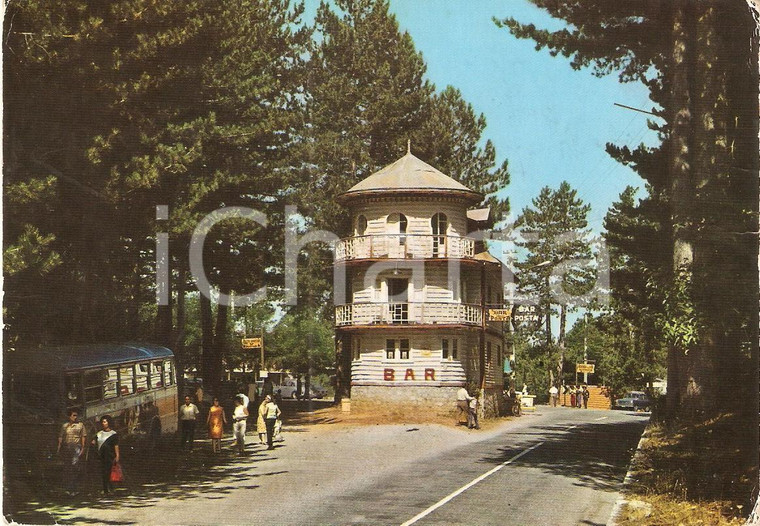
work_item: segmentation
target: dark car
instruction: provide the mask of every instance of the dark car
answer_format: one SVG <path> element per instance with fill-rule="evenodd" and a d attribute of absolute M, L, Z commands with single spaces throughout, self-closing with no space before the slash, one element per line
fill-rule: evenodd
<path fill-rule="evenodd" d="M 618 409 L 649 412 L 652 406 L 652 400 L 647 394 L 641 391 L 632 391 L 627 393 L 625 397 L 615 400 L 614 408 Z"/>

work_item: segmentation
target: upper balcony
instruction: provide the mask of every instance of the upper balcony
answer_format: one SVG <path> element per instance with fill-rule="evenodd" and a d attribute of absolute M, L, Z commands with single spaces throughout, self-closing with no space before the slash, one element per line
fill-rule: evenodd
<path fill-rule="evenodd" d="M 340 327 L 344 326 L 369 325 L 406 325 L 411 324 L 418 325 L 449 324 L 479 326 L 482 320 L 482 306 L 470 304 L 431 302 L 406 302 L 402 303 L 358 303 L 335 306 L 335 325 Z"/>
<path fill-rule="evenodd" d="M 379 235 L 363 235 L 346 238 L 337 242 L 336 249 L 336 261 L 371 259 L 398 259 L 415 258 L 419 259 L 456 258 L 465 259 L 474 257 L 475 239 L 458 236 L 418 234 L 381 234 Z"/>

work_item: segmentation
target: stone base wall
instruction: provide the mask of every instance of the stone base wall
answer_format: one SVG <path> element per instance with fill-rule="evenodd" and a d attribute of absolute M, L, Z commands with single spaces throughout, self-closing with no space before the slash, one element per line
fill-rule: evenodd
<path fill-rule="evenodd" d="M 351 409 L 358 411 L 366 409 L 381 407 L 388 409 L 395 409 L 404 410 L 412 408 L 416 410 L 434 410 L 440 413 L 456 412 L 456 398 L 459 387 L 437 386 L 420 387 L 384 386 L 364 386 L 356 385 L 351 387 Z M 498 390 L 486 389 L 485 394 L 485 400 L 480 409 L 480 414 L 486 418 L 494 418 L 505 415 L 504 398 Z"/>
<path fill-rule="evenodd" d="M 364 407 L 375 407 L 379 406 L 406 408 L 412 407 L 417 408 L 437 409 L 442 411 L 455 410 L 456 406 L 456 397 L 459 387 L 440 386 L 436 387 L 364 386 L 354 385 L 351 389 L 351 403 L 352 409 L 360 410 Z"/>

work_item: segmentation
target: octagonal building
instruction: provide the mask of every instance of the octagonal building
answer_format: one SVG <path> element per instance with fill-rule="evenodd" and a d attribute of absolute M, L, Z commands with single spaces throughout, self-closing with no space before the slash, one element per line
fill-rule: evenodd
<path fill-rule="evenodd" d="M 405 156 L 368 177 L 336 199 L 350 211 L 353 234 L 337 243 L 335 264 L 343 271 L 344 295 L 336 285 L 335 312 L 336 341 L 342 352 L 344 368 L 350 368 L 352 406 L 358 409 L 370 404 L 449 410 L 455 406 L 456 392 L 462 385 L 485 393 L 485 412 L 496 412 L 503 385 L 504 322 L 487 322 L 487 309 L 503 307 L 502 264 L 486 251 L 479 232 L 492 227 L 489 209 L 472 209 L 483 200 L 483 195 L 466 187 L 408 152 Z"/>

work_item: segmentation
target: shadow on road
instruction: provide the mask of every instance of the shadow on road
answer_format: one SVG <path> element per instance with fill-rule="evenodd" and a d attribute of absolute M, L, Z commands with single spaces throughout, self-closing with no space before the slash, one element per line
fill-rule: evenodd
<path fill-rule="evenodd" d="M 130 524 L 130 522 L 111 522 L 76 516 L 76 510 L 81 507 L 93 509 L 151 507 L 156 499 L 174 499 L 178 501 L 197 498 L 220 499 L 233 490 L 257 488 L 269 476 L 285 473 L 285 471 L 267 471 L 267 463 L 275 457 L 276 452 L 264 451 L 265 445 L 248 443 L 245 456 L 239 456 L 229 440 L 225 442 L 221 454 L 212 454 L 209 443 L 198 441 L 193 452 L 177 451 L 176 440 L 164 440 L 153 452 L 123 446 L 122 455 L 126 482 L 118 485 L 112 498 L 103 498 L 100 493 L 101 486 L 99 460 L 91 458 L 85 465 L 79 496 L 71 497 L 64 493 L 59 473 L 52 469 L 47 471 L 42 484 L 32 476 L 5 481 L 4 490 L 4 515 L 7 520 L 27 524 L 66 524 L 79 523 Z M 276 448 L 286 447 L 282 442 Z M 70 517 L 63 520 L 62 514 Z"/>
<path fill-rule="evenodd" d="M 543 438 L 543 445 L 514 461 L 510 465 L 538 468 L 546 472 L 571 478 L 576 486 L 584 486 L 599 490 L 615 491 L 619 489 L 646 422 L 644 418 L 630 421 L 613 423 L 592 423 L 580 424 L 571 430 L 565 425 L 555 425 L 534 427 L 528 432 L 513 432 L 512 436 L 533 436 Z M 500 464 L 512 458 L 530 445 L 500 447 L 498 454 L 482 458 L 481 463 Z"/>

